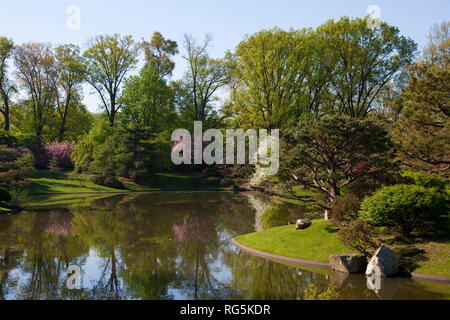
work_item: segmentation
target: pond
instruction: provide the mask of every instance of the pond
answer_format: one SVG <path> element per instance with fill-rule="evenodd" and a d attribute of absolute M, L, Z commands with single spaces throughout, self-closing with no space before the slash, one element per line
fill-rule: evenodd
<path fill-rule="evenodd" d="M 347 276 L 326 270 L 293 267 L 266 260 L 243 253 L 231 244 L 232 238 L 271 226 L 284 224 L 306 215 L 304 207 L 281 202 L 275 202 L 256 194 L 197 192 L 193 193 L 159 193 L 127 195 L 118 195 L 67 208 L 28 211 L 16 216 L 0 216 L 0 299 L 285 299 L 293 300 L 302 298 L 305 290 L 313 284 L 322 292 L 331 284 L 338 289 L 339 299 L 450 299 L 450 286 L 442 283 L 422 282 L 409 279 L 388 279 L 383 281 L 381 290 L 369 290 L 364 276 Z"/>

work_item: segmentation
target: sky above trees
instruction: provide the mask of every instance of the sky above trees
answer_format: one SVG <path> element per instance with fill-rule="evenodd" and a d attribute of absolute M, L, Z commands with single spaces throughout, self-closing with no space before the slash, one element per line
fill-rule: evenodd
<path fill-rule="evenodd" d="M 211 57 L 223 57 L 227 50 L 233 50 L 246 34 L 252 34 L 262 29 L 268 29 L 277 26 L 284 29 L 310 27 L 314 28 L 331 18 L 337 19 L 342 16 L 359 17 L 365 16 L 369 5 L 378 5 L 381 10 L 381 19 L 399 28 L 402 34 L 411 38 L 418 43 L 420 50 L 426 45 L 429 28 L 435 23 L 439 23 L 449 18 L 450 2 L 446 0 L 425 1 L 421 0 L 403 1 L 372 0 L 368 1 L 354 0 L 339 1 L 327 0 L 315 1 L 289 0 L 271 1 L 267 0 L 223 1 L 219 2 L 203 0 L 189 1 L 185 0 L 151 1 L 132 0 L 126 1 L 87 1 L 83 0 L 53 1 L 48 0 L 38 1 L 16 0 L 18 1 L 2 3 L 0 14 L 0 35 L 13 39 L 16 44 L 27 42 L 49 42 L 55 44 L 72 43 L 80 46 L 84 49 L 88 40 L 95 35 L 109 33 L 131 34 L 137 40 L 144 39 L 149 41 L 154 31 L 160 31 L 165 38 L 175 40 L 181 45 L 186 32 L 201 40 L 207 32 L 212 35 L 212 46 L 209 50 Z M 69 30 L 66 25 L 69 15 L 66 11 L 70 5 L 78 5 L 81 10 L 81 30 Z M 97 111 L 99 101 L 89 88 L 84 89 L 84 101 L 90 111 Z M 187 67 L 180 53 L 174 59 L 176 65 L 173 74 L 174 79 L 181 78 Z"/>

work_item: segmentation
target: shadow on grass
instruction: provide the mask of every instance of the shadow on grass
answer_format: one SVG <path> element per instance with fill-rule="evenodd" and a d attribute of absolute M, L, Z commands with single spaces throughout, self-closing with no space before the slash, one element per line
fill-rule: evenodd
<path fill-rule="evenodd" d="M 34 175 L 33 178 L 37 179 L 44 178 L 59 180 L 63 180 L 68 178 L 69 172 L 56 173 L 49 170 L 37 170 Z"/>
<path fill-rule="evenodd" d="M 412 272 L 419 267 L 419 262 L 427 261 L 426 252 L 423 250 L 411 245 L 397 250 L 396 251 L 399 261 L 399 266 L 401 271 Z"/>
<path fill-rule="evenodd" d="M 331 225 L 327 225 L 325 228 L 325 230 L 329 233 L 334 234 L 338 232 L 334 226 L 330 224 Z"/>

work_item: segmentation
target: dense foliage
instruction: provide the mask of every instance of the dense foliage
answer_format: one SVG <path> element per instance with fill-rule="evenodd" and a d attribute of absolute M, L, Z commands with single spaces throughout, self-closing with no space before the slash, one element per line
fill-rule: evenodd
<path fill-rule="evenodd" d="M 336 198 L 331 204 L 330 219 L 335 226 L 339 227 L 344 224 L 344 225 L 350 221 L 358 219 L 360 207 L 361 207 L 362 199 L 356 195 L 351 193 L 349 193 L 344 195 L 346 196 Z"/>
<path fill-rule="evenodd" d="M 289 32 L 278 29 L 260 31 L 248 37 L 238 45 L 236 51 L 228 54 L 234 77 L 232 95 L 225 111 L 233 115 L 233 121 L 243 127 L 283 128 L 289 125 L 290 120 L 298 120 L 302 114 L 307 113 L 319 116 L 326 114 L 343 114 L 358 118 L 364 118 L 375 109 L 375 99 L 382 90 L 397 74 L 401 69 L 411 63 L 417 46 L 412 40 L 400 35 L 398 29 L 383 22 L 378 29 L 370 29 L 366 19 L 344 17 L 336 21 L 330 20 L 316 29 L 290 30 Z"/>
<path fill-rule="evenodd" d="M 411 78 L 402 95 L 402 103 L 400 103 L 400 116 L 394 127 L 393 139 L 401 152 L 400 157 L 406 165 L 416 171 L 424 171 L 442 175 L 448 175 L 450 168 L 450 160 L 449 156 L 450 146 L 448 139 L 450 132 L 450 109 L 449 105 L 450 79 L 450 60 L 449 55 L 450 45 L 449 32 L 450 22 L 446 22 L 439 26 L 435 25 L 431 33 L 430 44 L 419 63 L 411 67 Z"/>
<path fill-rule="evenodd" d="M 374 251 L 378 248 L 380 244 L 376 242 L 376 241 L 372 235 L 373 231 L 370 225 L 366 221 L 358 220 L 353 220 L 339 230 L 338 233 L 339 239 L 347 246 L 356 250 L 365 256 L 370 259 L 372 256 Z"/>
<path fill-rule="evenodd" d="M 114 132 L 114 128 L 110 126 L 107 120 L 103 119 L 98 119 L 94 124 L 92 129 L 86 134 L 80 137 L 77 144 L 74 152 L 72 156 L 72 160 L 74 161 L 77 171 L 96 172 L 94 161 L 94 152 L 97 147 L 105 142 L 108 137 L 112 136 Z"/>
<path fill-rule="evenodd" d="M 360 218 L 368 221 L 375 225 L 388 227 L 409 237 L 410 237 L 413 231 L 420 227 L 423 228 L 435 220 L 438 216 L 443 215 L 448 213 L 448 197 L 435 189 L 414 185 L 401 185 L 390 186 L 382 188 L 373 195 L 373 197 L 366 199 L 361 206 Z"/>
<path fill-rule="evenodd" d="M 319 119 L 315 118 L 306 118 L 299 122 L 297 126 L 287 130 L 283 138 L 282 159 L 283 174 L 288 178 L 305 187 L 313 189 L 325 195 L 330 202 L 340 195 L 343 188 L 365 177 L 374 176 L 378 173 L 391 169 L 390 157 L 391 144 L 386 131 L 383 127 L 368 119 L 363 120 L 342 116 L 326 116 Z"/>
<path fill-rule="evenodd" d="M 29 179 L 34 174 L 34 169 L 33 158 L 29 151 L 25 149 L 15 148 L 10 148 L 4 145 L 0 145 L 0 186 L 4 186 L 25 185 L 29 183 Z"/>
<path fill-rule="evenodd" d="M 446 186 L 446 182 L 443 178 L 433 175 L 415 172 L 409 171 L 402 171 L 401 176 L 407 181 L 405 182 L 428 188 L 435 188 L 438 190 L 444 190 Z"/>

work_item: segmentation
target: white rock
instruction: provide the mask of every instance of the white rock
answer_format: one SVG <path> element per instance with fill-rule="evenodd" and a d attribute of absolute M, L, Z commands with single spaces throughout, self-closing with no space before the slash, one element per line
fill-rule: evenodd
<path fill-rule="evenodd" d="M 387 247 L 383 244 L 375 253 L 369 262 L 366 271 L 366 276 L 369 277 L 375 276 L 386 277 L 396 276 L 399 272 L 398 261 L 393 251 Z"/>
<path fill-rule="evenodd" d="M 296 224 L 296 230 L 302 230 L 307 228 L 311 226 L 312 225 L 312 221 L 308 219 L 299 219 Z"/>

